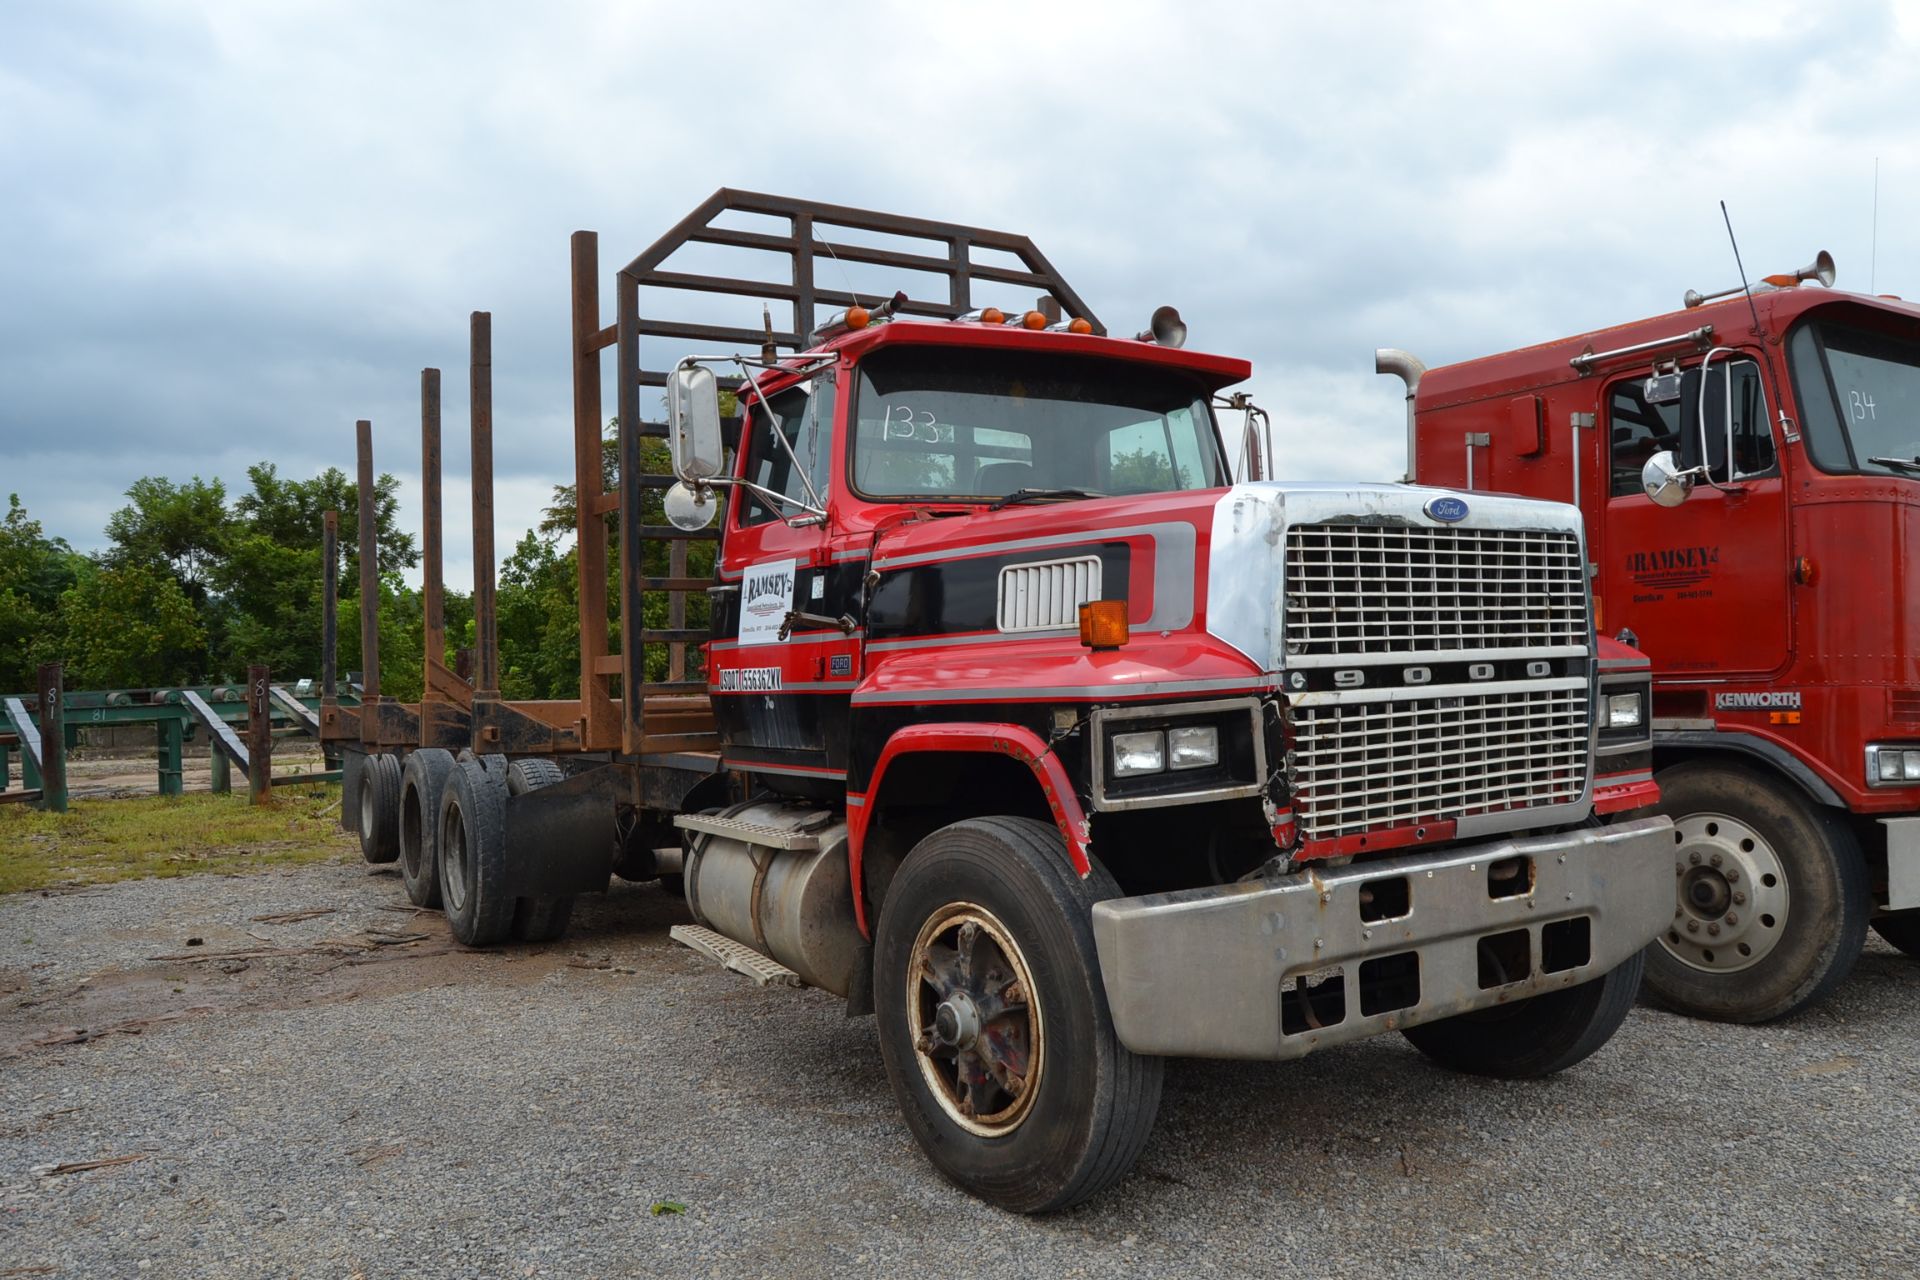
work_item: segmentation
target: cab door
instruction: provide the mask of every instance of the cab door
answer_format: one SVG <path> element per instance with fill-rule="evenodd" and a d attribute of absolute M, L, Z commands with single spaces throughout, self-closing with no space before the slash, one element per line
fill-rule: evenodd
<path fill-rule="evenodd" d="M 847 613 L 830 555 L 832 497 L 835 485 L 838 396 L 835 371 L 830 370 L 758 400 L 742 395 L 742 452 L 735 474 L 766 493 L 735 484 L 728 498 L 720 585 L 714 589 L 709 660 L 709 690 L 728 765 L 754 773 L 775 790 L 809 794 L 844 779 L 847 715 L 859 636 L 836 622 Z"/>
<path fill-rule="evenodd" d="M 1716 356 L 1707 375 L 1706 444 L 1703 457 L 1699 431 L 1701 374 L 1697 365 L 1678 378 L 1651 377 L 1645 369 L 1605 387 L 1601 405 L 1610 465 L 1601 577 L 1602 623 L 1609 634 L 1629 627 L 1663 676 L 1765 674 L 1784 667 L 1789 647 L 1791 558 L 1780 450 L 1760 365 L 1751 355 Z M 1718 486 L 1697 482 L 1687 500 L 1674 507 L 1656 506 L 1642 491 L 1639 472 L 1649 456 L 1671 449 L 1682 466 L 1707 465 Z M 1727 444 L 1726 405 L 1730 398 L 1733 424 L 1731 457 Z"/>

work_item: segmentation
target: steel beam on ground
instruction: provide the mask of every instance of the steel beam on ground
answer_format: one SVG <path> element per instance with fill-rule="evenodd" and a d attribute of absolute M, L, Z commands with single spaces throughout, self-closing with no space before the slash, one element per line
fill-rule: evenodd
<path fill-rule="evenodd" d="M 210 744 L 215 755 L 216 784 L 220 781 L 221 766 L 228 761 L 239 766 L 244 774 L 249 768 L 249 757 L 246 747 L 232 729 L 196 691 L 183 691 L 183 701 L 193 715 L 208 731 Z M 216 790 L 223 789 L 217 785 Z"/>

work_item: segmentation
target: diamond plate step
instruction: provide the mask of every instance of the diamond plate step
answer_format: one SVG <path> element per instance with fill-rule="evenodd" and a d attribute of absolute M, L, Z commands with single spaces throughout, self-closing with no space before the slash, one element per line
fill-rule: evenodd
<path fill-rule="evenodd" d="M 819 850 L 819 838 L 816 833 L 743 821 L 714 815 L 683 814 L 675 817 L 675 825 L 682 829 L 703 833 L 726 836 L 759 846 L 783 850 L 812 852 Z"/>
<path fill-rule="evenodd" d="M 674 925 L 670 930 L 670 938 L 710 957 L 729 969 L 748 977 L 761 986 L 775 985 L 797 987 L 805 985 L 799 975 L 775 961 L 743 945 L 700 925 Z"/>

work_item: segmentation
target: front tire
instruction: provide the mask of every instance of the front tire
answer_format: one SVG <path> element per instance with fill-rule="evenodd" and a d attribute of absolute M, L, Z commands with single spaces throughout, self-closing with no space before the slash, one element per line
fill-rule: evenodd
<path fill-rule="evenodd" d="M 874 996 L 880 1044 L 890 1082 L 909 1128 L 935 1166 L 961 1189 L 1009 1210 L 1026 1213 L 1059 1210 L 1092 1196 L 1120 1179 L 1134 1163 L 1151 1129 L 1161 1093 L 1163 1062 L 1129 1052 L 1114 1033 L 1091 931 L 1091 907 L 1120 890 L 1098 863 L 1084 879 L 1073 868 L 1057 829 L 1029 819 L 998 817 L 965 821 L 936 831 L 912 850 L 887 892 L 875 933 Z"/>
<path fill-rule="evenodd" d="M 1757 1024 L 1787 1016 L 1822 998 L 1850 972 L 1863 947 L 1871 906 L 1867 870 L 1857 841 L 1845 824 L 1777 780 L 1737 765 L 1691 761 L 1663 771 L 1659 777 L 1662 811 L 1675 820 L 1676 911 L 1674 919 L 1648 954 L 1646 986 L 1661 1003 L 1683 1014 L 1723 1021 Z"/>
<path fill-rule="evenodd" d="M 1568 989 L 1544 993 L 1514 1003 L 1405 1028 L 1402 1035 L 1422 1053 L 1447 1068 L 1471 1074 L 1511 1079 L 1536 1079 L 1561 1072 L 1593 1054 L 1615 1034 L 1631 1009 L 1640 988 L 1646 953 L 1642 951 L 1604 975 Z"/>

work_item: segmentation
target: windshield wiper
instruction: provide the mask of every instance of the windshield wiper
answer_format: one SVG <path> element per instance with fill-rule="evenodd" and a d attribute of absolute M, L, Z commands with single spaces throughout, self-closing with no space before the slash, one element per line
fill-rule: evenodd
<path fill-rule="evenodd" d="M 987 510 L 996 511 L 1008 506 L 1037 500 L 1098 498 L 1108 496 L 1100 492 L 1076 488 L 1047 488 L 1023 487 L 989 504 Z"/>
<path fill-rule="evenodd" d="M 1870 456 L 1868 460 L 1871 463 L 1900 469 L 1910 473 L 1920 473 L 1920 457 L 1906 459 L 1881 456 Z"/>

